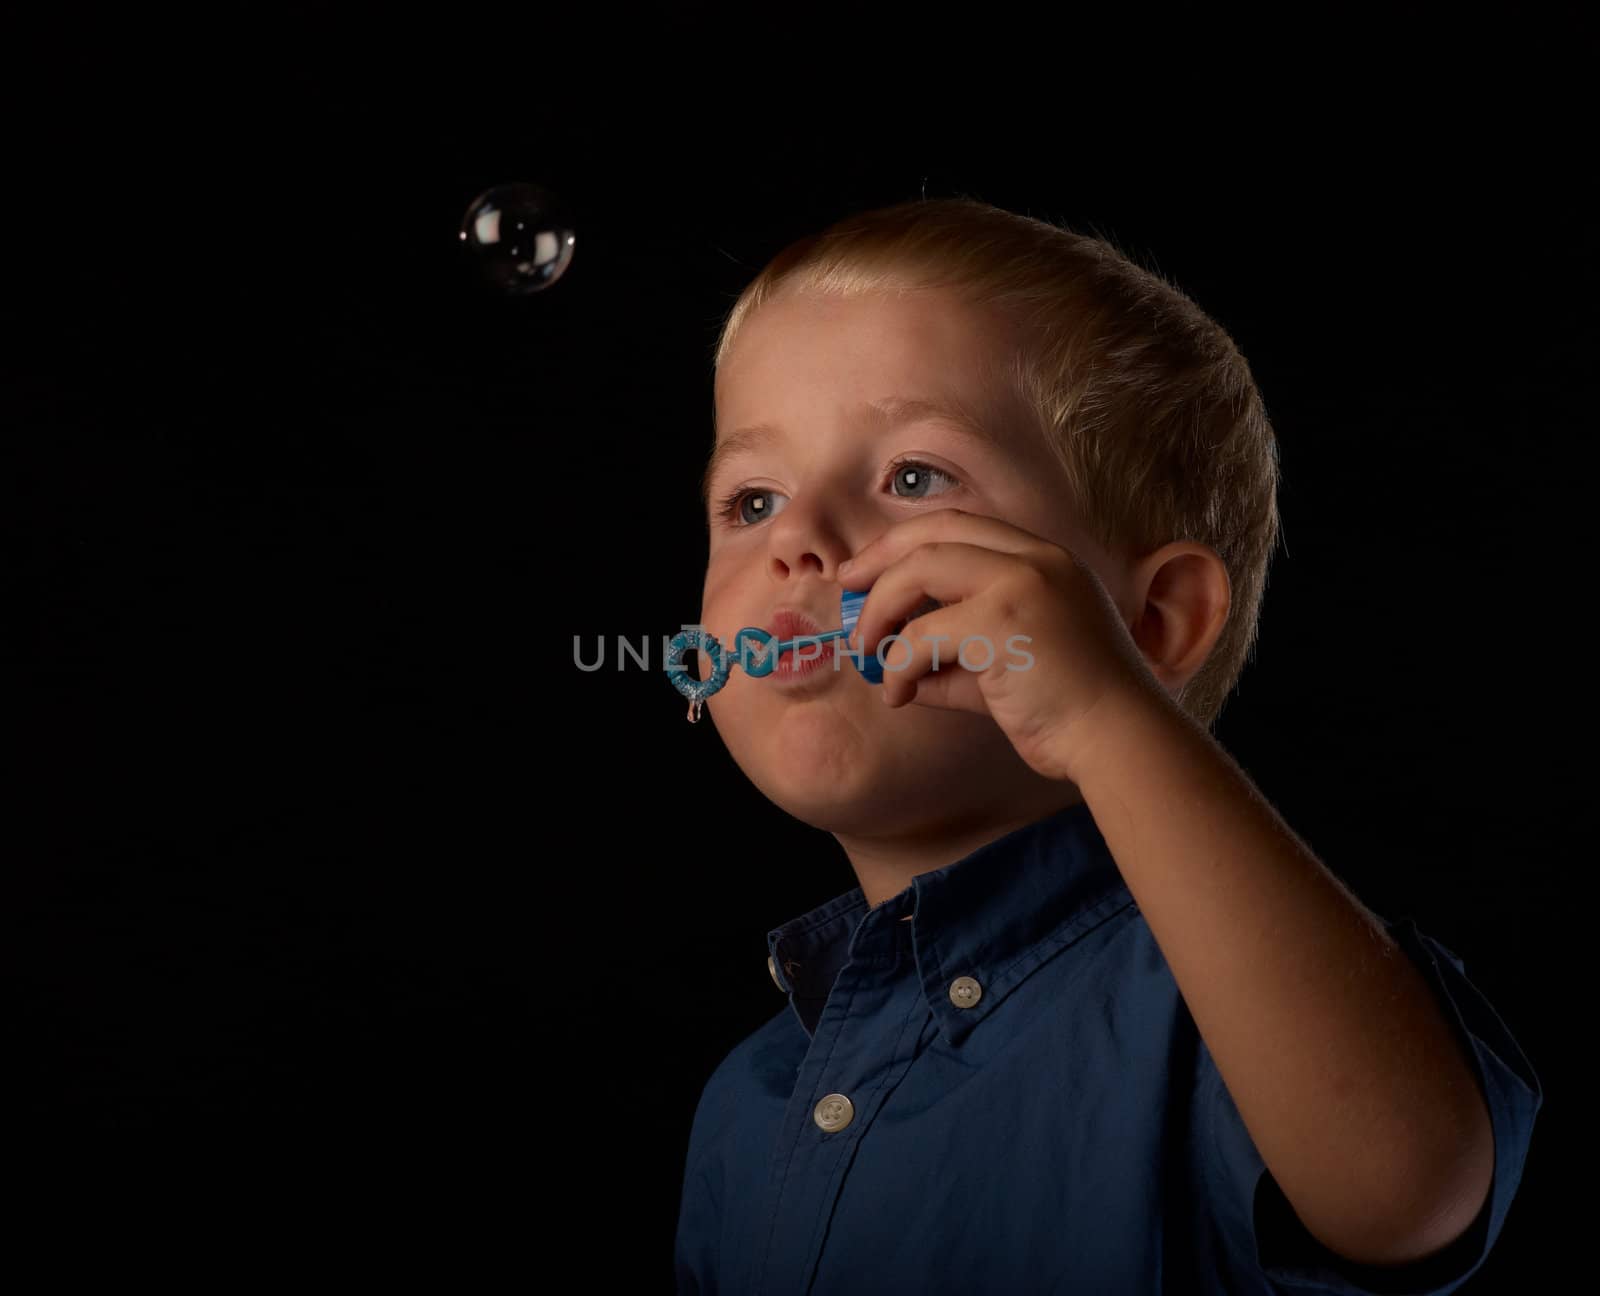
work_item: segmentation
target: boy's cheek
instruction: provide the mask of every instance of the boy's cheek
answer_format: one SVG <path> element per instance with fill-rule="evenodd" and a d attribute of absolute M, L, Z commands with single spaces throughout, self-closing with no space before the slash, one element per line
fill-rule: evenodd
<path fill-rule="evenodd" d="M 733 574 L 729 569 L 727 564 L 720 564 L 714 560 L 708 567 L 702 589 L 702 623 L 710 624 L 709 618 L 714 615 L 728 594 L 730 588 L 734 583 Z"/>

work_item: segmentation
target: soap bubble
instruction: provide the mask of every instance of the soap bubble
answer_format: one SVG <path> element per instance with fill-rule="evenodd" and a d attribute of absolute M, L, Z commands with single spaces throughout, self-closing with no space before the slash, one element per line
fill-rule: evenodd
<path fill-rule="evenodd" d="M 504 294 L 520 296 L 544 290 L 556 282 L 566 270 L 573 255 L 576 234 L 563 204 L 547 190 L 529 183 L 513 183 L 490 188 L 477 196 L 467 208 L 459 233 L 460 244 L 484 281 Z"/>

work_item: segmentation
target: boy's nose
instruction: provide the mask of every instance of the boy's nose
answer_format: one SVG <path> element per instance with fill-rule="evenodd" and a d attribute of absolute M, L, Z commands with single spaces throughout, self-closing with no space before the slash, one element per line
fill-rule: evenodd
<path fill-rule="evenodd" d="M 853 537 L 864 544 L 866 536 L 853 536 L 861 527 L 842 516 L 837 499 L 819 499 L 817 491 L 801 492 L 768 523 L 769 557 L 773 576 L 779 580 L 808 574 L 836 581 L 838 566 L 849 558 L 853 552 L 850 541 Z"/>

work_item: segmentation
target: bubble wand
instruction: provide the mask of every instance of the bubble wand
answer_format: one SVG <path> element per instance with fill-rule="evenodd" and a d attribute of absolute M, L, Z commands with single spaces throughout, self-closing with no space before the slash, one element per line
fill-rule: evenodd
<path fill-rule="evenodd" d="M 868 591 L 841 591 L 841 629 L 779 641 L 772 633 L 760 627 L 743 627 L 736 633 L 732 658 L 716 637 L 696 626 L 674 635 L 668 646 L 665 668 L 675 688 L 689 701 L 688 720 L 696 723 L 704 701 L 727 684 L 732 665 L 738 664 L 752 677 L 763 678 L 773 673 L 783 653 L 805 643 L 848 638 L 855 628 Z M 867 658 L 861 651 L 847 654 L 870 684 L 882 684 L 884 666 L 878 657 Z M 712 673 L 705 681 L 692 678 L 683 659 L 690 649 L 706 651 L 712 664 Z"/>
<path fill-rule="evenodd" d="M 764 628 L 746 626 L 737 633 L 732 657 L 716 637 L 698 626 L 685 629 L 669 642 L 665 668 L 675 688 L 689 701 L 688 720 L 696 723 L 705 700 L 726 685 L 733 664 L 741 665 L 751 677 L 763 678 L 773 673 L 783 653 L 806 643 L 848 638 L 856 628 L 868 591 L 842 590 L 840 603 L 842 628 L 781 641 Z M 882 684 L 884 665 L 880 654 L 891 636 L 886 636 L 874 656 L 869 657 L 861 650 L 845 652 L 869 684 Z M 704 650 L 710 658 L 713 672 L 706 680 L 696 680 L 689 672 L 683 658 L 690 649 Z M 945 605 L 929 597 L 907 618 L 896 626 L 896 634 L 912 618 Z"/>

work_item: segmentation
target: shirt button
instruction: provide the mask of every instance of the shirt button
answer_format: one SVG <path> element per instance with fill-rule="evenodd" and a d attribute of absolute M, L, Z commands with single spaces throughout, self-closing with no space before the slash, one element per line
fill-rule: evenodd
<path fill-rule="evenodd" d="M 814 1108 L 814 1122 L 826 1133 L 836 1132 L 846 1127 L 854 1117 L 853 1105 L 848 1097 L 842 1094 L 835 1093 L 825 1096 Z"/>
<path fill-rule="evenodd" d="M 950 985 L 949 996 L 952 1003 L 959 1008 L 969 1008 L 977 1004 L 982 995 L 981 987 L 975 979 L 969 976 L 962 976 L 955 979 Z"/>
<path fill-rule="evenodd" d="M 769 954 L 768 961 L 769 974 L 774 983 L 781 991 L 783 988 L 777 974 L 773 956 Z"/>

